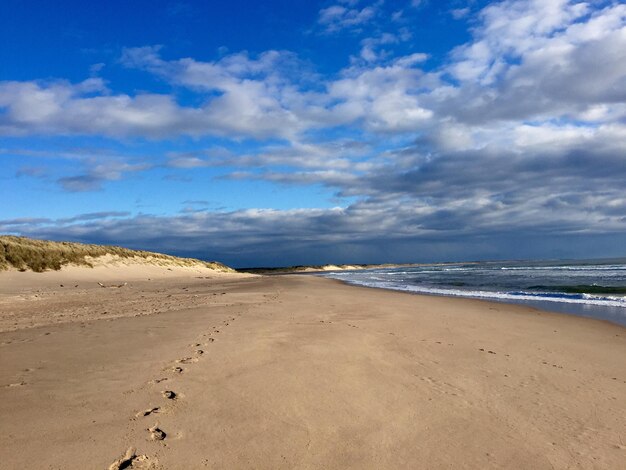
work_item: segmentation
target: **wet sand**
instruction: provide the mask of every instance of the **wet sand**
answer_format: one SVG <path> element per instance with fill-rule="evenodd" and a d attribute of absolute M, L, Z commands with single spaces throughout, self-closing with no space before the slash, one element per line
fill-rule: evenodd
<path fill-rule="evenodd" d="M 356 468 L 550 468 L 619 469 L 626 460 L 626 328 L 604 322 L 538 311 L 532 308 L 473 300 L 423 296 L 350 286 L 313 276 L 246 276 L 189 272 L 110 274 L 81 270 L 42 275 L 0 274 L 0 457 L 2 469 L 211 468 Z"/>

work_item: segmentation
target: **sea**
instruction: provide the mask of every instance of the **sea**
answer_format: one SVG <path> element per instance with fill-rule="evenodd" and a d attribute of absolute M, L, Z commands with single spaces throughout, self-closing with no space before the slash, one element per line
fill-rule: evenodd
<path fill-rule="evenodd" d="M 481 299 L 509 303 L 524 304 L 545 310 L 600 319 L 626 326 L 626 258 L 615 259 L 564 261 L 499 261 L 416 265 L 392 268 L 325 272 L 320 276 L 341 280 L 349 284 L 423 294 Z"/>

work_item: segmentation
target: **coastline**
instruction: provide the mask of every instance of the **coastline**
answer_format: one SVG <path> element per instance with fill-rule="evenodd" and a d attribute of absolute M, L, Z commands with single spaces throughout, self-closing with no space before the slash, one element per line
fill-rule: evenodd
<path fill-rule="evenodd" d="M 529 302 L 522 301 L 502 300 L 487 298 L 480 298 L 458 295 L 449 295 L 396 289 L 388 287 L 382 287 L 354 284 L 345 280 L 328 277 L 320 276 L 325 279 L 336 282 L 345 286 L 366 289 L 380 290 L 420 297 L 433 298 L 455 299 L 470 302 L 477 302 L 486 309 L 493 308 L 493 304 L 514 307 L 521 307 L 527 310 L 526 314 L 539 313 L 560 316 L 564 318 L 575 318 L 599 322 L 620 328 L 626 329 L 626 325 L 620 322 L 594 316 L 575 313 L 570 312 L 565 309 L 550 309 L 551 305 L 547 302 L 543 302 L 544 305 L 534 305 Z M 310 273 L 294 274 L 295 275 L 304 275 Z M 536 304 L 543 304 L 540 300 Z"/>
<path fill-rule="evenodd" d="M 454 299 L 474 300 L 483 302 L 519 306 L 523 306 L 532 309 L 549 313 L 601 321 L 626 328 L 626 320 L 623 316 L 611 315 L 599 315 L 592 311 L 585 311 L 585 305 L 560 301 L 533 300 L 508 298 L 506 299 L 501 299 L 485 297 L 484 298 L 460 294 L 456 295 L 446 294 L 442 294 L 389 287 L 371 286 L 352 282 L 348 280 L 334 278 L 332 277 L 320 276 L 327 279 L 336 281 L 349 286 L 384 290 L 412 295 L 432 297 L 440 297 Z M 320 273 L 303 273 L 300 275 L 309 274 L 322 274 Z M 622 309 L 617 310 L 621 313 Z"/>
<path fill-rule="evenodd" d="M 7 438 L 0 452 L 5 468 L 107 468 L 133 447 L 135 455 L 127 468 L 383 468 L 618 468 L 626 455 L 626 411 L 620 404 L 626 402 L 625 328 L 604 321 L 547 312 L 528 307 L 483 300 L 421 295 L 347 285 L 341 281 L 311 276 L 169 275 L 159 278 L 136 280 L 121 289 L 105 289 L 89 284 L 71 291 L 49 284 L 41 298 L 30 297 L 35 286 L 23 286 L 27 291 L 0 292 L 3 317 L 13 312 L 42 316 L 33 324 L 19 321 L 16 329 L 5 319 L 0 341 L 0 430 Z M 165 440 L 152 440 L 154 425 L 166 433 Z M 176 391 L 176 399 L 163 398 L 163 390 Z M 102 315 L 103 305 L 117 310 Z"/>
<path fill-rule="evenodd" d="M 424 266 L 396 269 L 375 269 L 371 270 L 321 273 L 316 275 L 338 279 L 353 285 L 372 287 L 426 295 L 480 299 L 502 303 L 531 306 L 543 310 L 611 321 L 626 327 L 626 258 L 616 259 L 553 262 L 544 260 L 523 262 L 511 261 L 476 263 L 472 265 L 465 264 Z"/>

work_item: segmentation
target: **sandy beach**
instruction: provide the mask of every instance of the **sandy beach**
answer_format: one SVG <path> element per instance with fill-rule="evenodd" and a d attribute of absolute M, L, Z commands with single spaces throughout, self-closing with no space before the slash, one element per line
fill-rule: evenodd
<path fill-rule="evenodd" d="M 626 469 L 626 329 L 601 321 L 543 312 L 526 307 L 472 300 L 423 296 L 349 286 L 309 275 L 259 276 L 145 267 L 134 271 L 122 267 L 117 270 L 70 268 L 57 273 L 0 273 L 0 466 L 4 469 L 117 469 L 121 468 L 394 469 L 522 468 L 527 469 Z"/>

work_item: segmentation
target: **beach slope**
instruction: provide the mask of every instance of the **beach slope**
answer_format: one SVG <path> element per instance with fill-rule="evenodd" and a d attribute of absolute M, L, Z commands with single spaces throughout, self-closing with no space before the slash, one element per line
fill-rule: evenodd
<path fill-rule="evenodd" d="M 605 322 L 542 312 L 526 307 L 471 300 L 423 296 L 343 285 L 336 281 L 310 276 L 261 276 L 170 271 L 157 277 L 155 270 L 126 280 L 121 272 L 100 281 L 92 269 L 80 268 L 56 273 L 0 273 L 0 461 L 4 469 L 235 468 L 285 469 L 510 468 L 624 469 L 626 453 L 626 329 Z"/>

